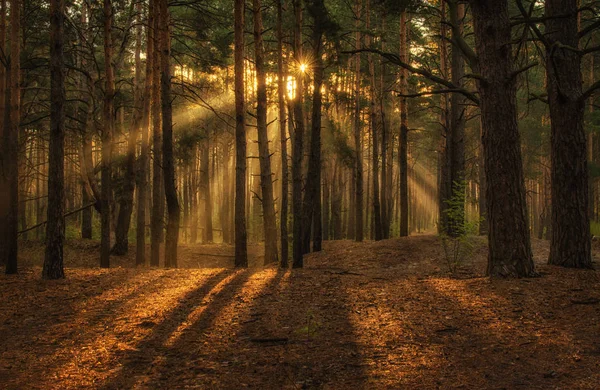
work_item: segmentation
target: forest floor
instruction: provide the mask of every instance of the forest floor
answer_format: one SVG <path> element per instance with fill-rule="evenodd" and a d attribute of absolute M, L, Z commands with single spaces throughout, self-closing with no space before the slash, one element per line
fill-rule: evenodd
<path fill-rule="evenodd" d="M 127 268 L 134 256 L 112 259 L 116 267 L 107 271 L 92 267 L 98 263 L 98 243 L 78 241 L 68 242 L 66 280 L 43 281 L 39 265 L 43 249 L 38 243 L 22 243 L 22 268 L 19 275 L 0 275 L 0 389 L 97 388 L 104 389 L 149 388 L 301 389 L 306 388 L 345 389 L 432 389 L 441 388 L 486 389 L 597 389 L 600 381 L 600 277 L 597 271 L 580 271 L 547 266 L 548 242 L 533 241 L 539 278 L 515 280 L 492 280 L 484 277 L 486 253 L 485 240 L 476 239 L 474 252 L 453 277 L 448 273 L 439 237 L 415 236 L 409 238 L 360 243 L 348 241 L 326 242 L 323 252 L 307 255 L 305 269 L 285 271 L 272 267 L 232 270 L 232 248 L 220 245 L 181 246 L 180 269 Z M 251 253 L 256 264 L 261 249 L 253 246 Z"/>

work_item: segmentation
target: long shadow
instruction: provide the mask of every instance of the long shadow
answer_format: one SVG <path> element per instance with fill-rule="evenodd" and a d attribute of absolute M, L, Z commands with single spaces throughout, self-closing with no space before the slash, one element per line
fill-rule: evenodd
<path fill-rule="evenodd" d="M 204 309 L 192 326 L 205 328 L 209 326 L 222 308 L 227 305 L 228 301 L 250 276 L 250 271 L 223 271 L 209 279 L 206 283 L 190 292 L 183 298 L 177 306 L 170 311 L 166 318 L 154 326 L 150 334 L 137 344 L 135 349 L 129 351 L 119 358 L 121 368 L 115 376 L 106 380 L 99 388 L 104 389 L 112 389 L 131 388 L 140 380 L 140 376 L 149 375 L 153 369 L 168 372 L 190 356 L 189 347 L 189 341 L 184 336 L 187 332 L 177 339 L 173 346 L 167 348 L 165 345 L 172 335 L 189 316 L 196 310 L 198 306 L 217 284 L 233 274 L 232 280 L 218 292 Z M 146 384 L 152 388 L 161 386 L 150 384 Z"/>

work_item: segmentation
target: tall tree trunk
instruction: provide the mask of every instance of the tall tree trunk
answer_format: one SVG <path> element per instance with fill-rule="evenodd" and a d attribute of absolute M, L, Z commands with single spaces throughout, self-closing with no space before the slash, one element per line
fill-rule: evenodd
<path fill-rule="evenodd" d="M 441 135 L 439 147 L 438 164 L 438 204 L 439 210 L 438 233 L 446 233 L 448 224 L 447 203 L 451 195 L 450 162 L 449 163 L 450 152 L 447 147 L 452 145 L 448 142 L 451 131 L 450 128 L 450 115 L 449 98 L 445 93 L 440 96 L 441 111 L 440 115 Z M 448 25 L 446 17 L 446 0 L 441 0 L 441 27 L 440 50 L 440 62 L 441 76 L 446 79 L 449 78 L 448 49 Z"/>
<path fill-rule="evenodd" d="M 281 154 L 281 195 L 280 218 L 280 241 L 281 249 L 280 268 L 288 268 L 289 255 L 287 221 L 288 219 L 288 196 L 289 190 L 287 144 L 285 95 L 287 75 L 283 63 L 283 42 L 282 11 L 282 0 L 277 0 L 277 40 L 278 62 L 278 100 Z"/>
<path fill-rule="evenodd" d="M 355 94 L 353 126 L 355 154 L 355 184 L 354 191 L 355 200 L 354 207 L 355 229 L 354 227 L 355 240 L 360 243 L 364 237 L 363 207 L 364 203 L 363 194 L 363 172 L 362 149 L 361 118 L 360 119 L 361 103 L 361 56 L 356 54 L 355 63 Z M 357 0 L 356 5 L 356 18 L 355 49 L 360 51 L 361 47 L 360 18 L 361 18 L 362 4 L 362 0 Z"/>
<path fill-rule="evenodd" d="M 487 187 L 486 183 L 485 164 L 485 160 L 482 139 L 483 141 L 483 127 L 480 118 L 479 129 L 479 154 L 478 159 L 479 169 L 478 173 L 479 181 L 479 205 L 479 235 L 487 235 L 489 230 L 489 223 L 487 213 L 486 199 L 485 192 Z"/>
<path fill-rule="evenodd" d="M 154 35 L 153 52 L 148 54 L 153 56 L 152 60 L 153 68 L 152 74 L 153 78 L 152 85 L 152 137 L 153 146 L 152 198 L 151 221 L 151 238 L 150 261 L 151 266 L 158 267 L 160 262 L 160 246 L 163 235 L 164 197 L 162 153 L 163 147 L 161 129 L 161 95 L 160 50 L 160 41 L 161 39 L 159 31 L 161 24 L 161 12 L 158 0 L 154 0 L 153 13 L 154 13 L 153 24 Z"/>
<path fill-rule="evenodd" d="M 234 19 L 234 27 L 235 41 L 234 45 L 235 91 L 236 127 L 235 134 L 235 148 L 236 152 L 235 171 L 235 266 L 244 268 L 248 267 L 247 246 L 246 213 L 246 137 L 245 114 L 244 81 L 244 25 L 245 0 L 235 0 Z"/>
<path fill-rule="evenodd" d="M 48 206 L 46 230 L 46 247 L 42 275 L 43 279 L 55 279 L 64 278 L 63 259 L 63 245 L 65 234 L 64 199 L 64 150 L 65 128 L 65 109 L 66 95 L 64 83 L 65 79 L 64 56 L 64 15 L 65 5 L 64 0 L 52 0 L 50 4 L 50 63 L 51 85 L 49 157 L 48 188 Z"/>
<path fill-rule="evenodd" d="M 277 237 L 277 228 L 275 211 L 274 207 L 273 182 L 270 159 L 267 123 L 267 96 L 266 73 L 264 59 L 264 48 L 262 34 L 263 30 L 262 19 L 261 0 L 253 0 L 255 61 L 257 86 L 257 125 L 260 171 L 261 196 L 263 213 L 263 221 L 265 244 L 265 251 L 264 264 L 278 263 Z"/>
<path fill-rule="evenodd" d="M 552 231 L 549 260 L 549 264 L 578 268 L 592 268 L 591 243 L 589 215 L 589 197 L 586 134 L 583 126 L 584 120 L 585 102 L 582 97 L 581 55 L 572 49 L 578 46 L 577 0 L 545 0 L 546 31 L 545 35 L 548 42 L 546 57 L 547 63 L 547 89 L 551 121 L 551 191 Z"/>
<path fill-rule="evenodd" d="M 202 181 L 201 186 L 204 193 L 204 218 L 203 241 L 205 243 L 212 243 L 213 241 L 212 207 L 211 193 L 210 188 L 209 155 L 210 148 L 209 139 L 208 141 L 209 136 L 207 133 L 207 139 L 201 146 L 201 179 Z"/>
<path fill-rule="evenodd" d="M 100 266 L 107 269 L 110 265 L 111 213 L 112 189 L 112 143 L 114 124 L 114 97 L 115 91 L 113 61 L 112 24 L 113 15 L 112 0 L 104 0 L 104 44 L 105 66 L 105 91 L 103 111 L 104 127 L 102 133 L 102 161 L 101 184 L 101 253 Z"/>
<path fill-rule="evenodd" d="M 3 249 L 0 253 L 1 258 L 0 263 L 6 263 L 6 274 L 12 274 L 17 273 L 18 238 L 18 208 L 19 203 L 18 184 L 18 143 L 20 117 L 20 24 L 21 4 L 20 0 L 12 0 L 10 4 L 11 14 L 10 62 L 6 80 L 7 92 L 11 94 L 5 100 L 10 103 L 7 111 L 5 109 L 3 146 L 4 150 L 2 154 L 3 162 L 3 181 L 0 185 L 0 196 L 4 219 L 2 245 Z"/>
<path fill-rule="evenodd" d="M 399 190 L 400 204 L 400 236 L 404 237 L 409 235 L 408 172 L 408 106 L 406 97 L 401 97 L 400 104 L 400 111 L 401 117 L 399 141 L 399 153 L 398 158 L 400 174 Z M 405 10 L 401 13 L 400 34 L 400 58 L 404 63 L 408 63 L 408 38 L 407 11 Z M 400 81 L 402 94 L 406 94 L 408 90 L 408 72 L 404 67 L 400 71 Z"/>
<path fill-rule="evenodd" d="M 314 0 L 310 2 L 308 9 L 314 21 L 313 34 L 313 68 L 314 72 L 313 79 L 313 102 L 311 122 L 310 147 L 304 197 L 302 208 L 303 216 L 302 248 L 304 253 L 310 252 L 310 241 L 312 233 L 321 230 L 320 224 L 323 222 L 316 216 L 321 214 L 320 209 L 320 201 L 319 197 L 320 191 L 321 161 L 321 150 L 322 96 L 321 89 L 323 82 L 323 66 L 321 57 L 322 39 L 322 29 L 326 21 L 326 10 L 321 0 Z M 318 249 L 321 247 L 321 243 L 314 243 Z M 318 229 L 315 225 L 319 225 Z"/>
<path fill-rule="evenodd" d="M 148 8 L 148 17 L 146 34 L 147 38 L 145 77 L 144 89 L 142 97 L 142 119 L 141 126 L 142 138 L 138 169 L 137 174 L 137 194 L 136 233 L 136 265 L 144 265 L 146 262 L 146 223 L 148 172 L 149 135 L 150 125 L 151 98 L 153 86 L 153 52 L 155 51 L 154 42 L 154 14 L 155 0 L 150 0 Z"/>
<path fill-rule="evenodd" d="M 170 54 L 170 32 L 169 26 L 170 20 L 168 8 L 168 0 L 159 0 L 161 19 L 160 29 L 161 37 L 160 41 L 161 85 L 162 120 L 163 140 L 163 162 L 165 193 L 167 205 L 168 218 L 165 241 L 165 267 L 177 267 L 177 250 L 179 234 L 180 214 L 180 207 L 177 194 L 173 148 L 172 110 L 171 89 Z"/>
<path fill-rule="evenodd" d="M 373 237 L 376 241 L 383 239 L 383 230 L 382 215 L 379 182 L 379 156 L 378 115 L 376 103 L 377 93 L 375 79 L 375 69 L 372 54 L 368 54 L 368 58 L 370 82 L 370 120 L 372 131 L 372 165 L 373 187 L 373 196 L 372 200 L 373 206 L 373 225 L 374 233 Z M 367 5 L 366 28 L 370 31 L 370 0 L 367 0 Z M 371 38 L 367 35 L 367 46 L 371 46 Z"/>
<path fill-rule="evenodd" d="M 450 100 L 450 122 L 449 133 L 446 138 L 449 167 L 450 198 L 445 201 L 451 200 L 453 210 L 448 216 L 447 233 L 451 236 L 456 237 L 463 233 L 465 213 L 465 147 L 464 143 L 465 133 L 465 99 L 463 95 L 458 93 L 452 93 Z M 464 60 L 457 44 L 455 43 L 451 56 L 451 73 L 452 83 L 460 88 L 464 84 L 463 80 L 465 72 Z M 453 42 L 457 41 L 462 38 L 454 36 L 456 34 L 462 34 L 465 11 L 465 6 L 455 1 L 449 1 L 450 22 L 453 28 Z"/>
<path fill-rule="evenodd" d="M 303 108 L 304 76 L 300 70 L 296 74 L 296 95 L 293 102 L 294 110 L 294 121 L 295 127 L 293 136 L 292 151 L 292 200 L 293 222 L 293 268 L 303 268 L 302 236 L 302 188 L 303 184 L 302 175 L 303 146 L 304 130 L 304 112 Z M 302 11 L 301 0 L 293 0 L 293 4 L 295 17 L 294 32 L 294 59 L 298 68 L 303 61 L 302 54 Z"/>
<path fill-rule="evenodd" d="M 526 277 L 535 275 L 527 218 L 523 170 L 520 143 L 520 137 L 517 124 L 516 81 L 513 72 L 513 57 L 510 49 L 511 31 L 507 0 L 472 0 L 471 5 L 479 67 L 479 72 L 483 79 L 478 84 L 483 130 L 483 142 L 487 183 L 486 192 L 487 208 L 489 219 L 488 245 L 489 249 L 487 274 L 491 276 L 518 277 Z"/>
<path fill-rule="evenodd" d="M 136 7 L 136 24 L 135 31 L 136 37 L 134 58 L 135 62 L 134 93 L 134 109 L 127 147 L 127 152 L 125 162 L 125 172 L 123 180 L 122 192 L 119 198 L 119 212 L 117 218 L 115 232 L 115 242 L 112 250 L 112 254 L 121 256 L 127 254 L 129 247 L 128 237 L 131 221 L 131 217 L 134 206 L 133 202 L 136 180 L 136 154 L 137 142 L 141 129 L 143 116 L 142 74 L 141 49 L 142 43 L 142 24 L 141 20 L 142 6 L 142 2 L 137 2 Z"/>

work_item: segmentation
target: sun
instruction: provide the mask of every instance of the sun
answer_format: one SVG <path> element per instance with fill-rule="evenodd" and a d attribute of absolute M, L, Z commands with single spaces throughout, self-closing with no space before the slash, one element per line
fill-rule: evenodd
<path fill-rule="evenodd" d="M 302 73 L 305 73 L 307 69 L 307 65 L 303 63 L 301 64 L 300 64 L 299 68 Z"/>

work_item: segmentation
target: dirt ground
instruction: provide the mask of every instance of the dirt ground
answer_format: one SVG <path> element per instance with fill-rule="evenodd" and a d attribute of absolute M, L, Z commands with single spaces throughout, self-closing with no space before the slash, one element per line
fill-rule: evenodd
<path fill-rule="evenodd" d="M 39 244 L 23 244 L 21 273 L 16 276 L 0 275 L 0 389 L 127 388 L 322 389 L 598 389 L 600 385 L 600 279 L 596 271 L 579 271 L 546 266 L 547 242 L 533 242 L 539 278 L 516 280 L 491 280 L 484 277 L 486 250 L 484 240 L 477 241 L 474 253 L 460 268 L 456 277 L 449 276 L 438 237 L 419 236 L 375 242 L 356 243 L 349 241 L 327 242 L 323 252 L 309 255 L 303 270 L 283 271 L 273 267 L 232 270 L 232 248 L 219 245 L 182 247 L 180 254 L 181 269 L 128 268 L 134 256 L 113 259 L 114 269 L 98 270 L 98 244 L 72 241 L 67 249 L 67 280 L 43 282 L 39 265 L 43 250 Z M 250 249 L 253 264 L 260 263 L 260 247 Z"/>

